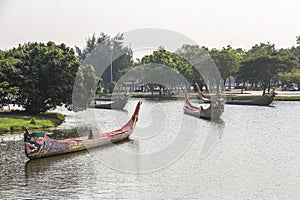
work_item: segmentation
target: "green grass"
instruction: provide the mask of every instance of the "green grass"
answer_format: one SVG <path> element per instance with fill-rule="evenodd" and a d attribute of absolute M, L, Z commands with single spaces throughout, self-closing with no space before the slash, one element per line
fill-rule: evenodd
<path fill-rule="evenodd" d="M 273 99 L 276 101 L 300 101 L 300 96 L 278 96 Z"/>
<path fill-rule="evenodd" d="M 65 119 L 65 115 L 58 113 L 49 113 L 34 115 L 29 115 L 21 111 L 4 111 L 0 112 L 0 133 L 3 132 L 7 132 L 20 131 L 25 127 L 29 128 L 30 129 L 34 129 L 51 128 L 57 126 L 62 123 Z"/>

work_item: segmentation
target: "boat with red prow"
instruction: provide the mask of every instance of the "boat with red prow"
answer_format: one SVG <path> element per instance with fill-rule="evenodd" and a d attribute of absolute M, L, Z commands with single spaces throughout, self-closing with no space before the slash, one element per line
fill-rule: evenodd
<path fill-rule="evenodd" d="M 141 104 L 139 101 L 132 116 L 128 122 L 123 126 L 119 129 L 114 131 L 103 133 L 96 133 L 90 132 L 89 136 L 80 137 L 61 140 L 52 139 L 44 132 L 34 132 L 30 133 L 26 128 L 25 130 L 24 137 L 25 153 L 27 157 L 31 159 L 51 156 L 68 153 L 79 151 L 104 145 L 109 144 L 127 139 L 133 131 L 138 120 L 138 116 Z"/>
<path fill-rule="evenodd" d="M 240 105 L 249 105 L 264 106 L 268 106 L 273 102 L 275 95 L 276 97 L 276 92 L 274 91 L 272 91 L 268 94 L 266 94 L 262 96 L 252 100 L 225 100 L 225 104 Z M 210 103 L 211 101 L 211 99 L 207 98 L 200 89 L 198 84 L 196 82 L 197 91 L 203 103 Z"/>
<path fill-rule="evenodd" d="M 187 90 L 185 89 L 184 88 L 185 99 L 185 103 L 183 109 L 184 109 L 184 113 L 195 116 L 201 118 L 211 120 L 215 120 L 219 119 L 224 111 L 224 106 L 222 101 L 217 99 L 218 100 L 213 101 L 209 106 L 205 108 L 206 105 L 201 105 L 198 107 L 191 104 L 188 98 Z"/>

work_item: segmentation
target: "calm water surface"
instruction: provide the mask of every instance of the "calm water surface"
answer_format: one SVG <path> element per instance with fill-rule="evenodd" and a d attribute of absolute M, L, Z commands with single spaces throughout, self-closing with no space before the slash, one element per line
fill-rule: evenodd
<path fill-rule="evenodd" d="M 183 101 L 154 102 L 144 101 L 141 108 L 140 117 L 135 130 L 130 140 L 120 143 L 88 151 L 29 161 L 23 152 L 23 135 L 0 136 L 0 199 L 34 199 L 38 198 L 53 199 L 183 199 L 299 199 L 300 193 L 300 114 L 300 102 L 275 102 L 273 107 L 242 106 L 226 105 L 222 120 L 217 122 L 211 122 L 183 114 L 182 107 Z M 60 127 L 85 127 L 95 126 L 102 131 L 107 131 L 119 128 L 130 116 L 134 108 L 136 101 L 131 101 L 125 106 L 125 111 L 91 110 L 78 114 L 64 111 L 68 116 L 67 124 Z M 70 137 L 70 133 L 57 132 L 50 137 L 57 138 L 65 138 Z M 117 152 L 123 152 L 122 156 L 118 156 Z"/>

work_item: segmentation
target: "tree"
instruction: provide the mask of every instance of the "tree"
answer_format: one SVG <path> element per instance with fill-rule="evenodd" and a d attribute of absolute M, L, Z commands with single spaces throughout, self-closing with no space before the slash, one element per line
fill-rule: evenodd
<path fill-rule="evenodd" d="M 59 105 L 65 104 L 68 105 L 72 103 L 72 92 L 76 73 L 80 64 L 79 60 L 76 58 L 74 50 L 68 47 L 64 44 L 57 45 L 53 42 L 49 42 L 46 44 L 34 42 L 35 43 L 27 43 L 11 50 L 8 53 L 15 58 L 20 60 L 20 62 L 16 64 L 16 68 L 20 71 L 20 76 L 15 78 L 18 80 L 17 86 L 20 88 L 20 96 L 18 97 L 18 101 L 25 108 L 26 112 L 33 113 L 42 113 Z"/>
<path fill-rule="evenodd" d="M 177 51 L 179 55 L 180 55 L 193 66 L 193 82 L 197 82 L 203 86 L 206 86 L 206 89 L 210 91 L 210 93 L 213 93 L 219 95 L 223 87 L 223 80 L 219 70 L 214 60 L 213 59 L 209 50 L 207 47 L 200 47 L 197 45 L 184 45 L 178 50 Z"/>
<path fill-rule="evenodd" d="M 4 81 L 5 82 L 0 82 L 0 107 L 2 110 L 4 104 L 5 105 L 9 105 L 9 103 L 13 102 L 16 97 L 17 93 L 18 95 L 19 88 L 17 87 L 11 87 L 8 82 Z"/>
<path fill-rule="evenodd" d="M 153 54 L 144 56 L 141 60 L 141 64 L 143 65 L 147 65 L 148 63 L 148 67 L 152 67 L 154 69 L 148 69 L 148 70 L 145 74 L 148 76 L 155 76 L 156 73 L 157 75 L 157 71 L 160 71 L 162 77 L 166 77 L 166 73 L 173 73 L 170 71 L 174 71 L 173 75 L 177 78 L 179 77 L 174 73 L 182 75 L 189 83 L 190 83 L 194 81 L 194 70 L 192 66 L 181 56 L 175 53 L 174 53 L 167 51 L 161 47 L 159 49 L 153 52 Z M 173 77 L 168 77 L 170 78 L 165 78 L 171 83 L 174 87 L 174 85 L 176 81 L 171 78 Z M 165 87 L 159 83 L 158 87 L 160 87 L 160 91 Z M 166 66 L 170 68 L 170 70 L 169 70 L 162 66 Z M 177 82 L 178 86 L 181 83 Z M 155 87 L 151 87 L 149 88 L 153 88 Z"/>
<path fill-rule="evenodd" d="M 296 42 L 299 46 L 300 44 L 300 36 L 296 36 Z"/>
<path fill-rule="evenodd" d="M 294 45 L 290 50 L 298 59 L 300 63 L 300 36 L 297 36 L 296 38 L 296 42 L 298 46 L 294 47 Z"/>
<path fill-rule="evenodd" d="M 97 86 L 101 81 L 96 74 L 93 66 L 89 65 L 81 65 L 78 70 L 76 77 L 76 78 L 73 89 L 72 104 L 71 109 L 76 110 L 74 111 L 82 110 L 86 109 L 89 106 L 90 100 L 95 94 L 97 92 L 98 88 Z"/>
<path fill-rule="evenodd" d="M 295 69 L 291 72 L 287 73 L 280 73 L 279 75 L 279 79 L 281 82 L 290 84 L 291 83 L 297 83 L 299 89 L 300 85 L 300 69 Z"/>
<path fill-rule="evenodd" d="M 16 84 L 18 80 L 16 77 L 18 77 L 19 72 L 15 65 L 20 62 L 19 60 L 12 57 L 7 54 L 7 52 L 1 51 L 0 52 L 0 103 L 1 107 L 6 104 L 10 103 L 17 97 L 19 89 L 16 85 Z"/>
<path fill-rule="evenodd" d="M 185 44 L 175 52 L 183 58 L 188 65 L 187 64 L 186 68 L 189 68 L 189 72 L 192 73 L 187 76 L 191 78 L 187 79 L 193 84 L 196 82 L 204 84 L 204 81 L 201 74 L 199 73 L 202 73 L 208 70 L 201 70 L 204 63 L 209 63 L 208 49 L 205 47 L 200 47 L 197 45 L 191 45 Z M 185 70 L 184 68 L 181 70 Z"/>
<path fill-rule="evenodd" d="M 76 46 L 75 48 L 79 58 L 85 64 L 90 64 L 95 68 L 96 74 L 102 78 L 102 83 L 106 87 L 108 83 L 112 81 L 116 81 L 120 78 L 118 72 L 123 69 L 130 67 L 133 63 L 132 52 L 130 48 L 124 46 L 123 42 L 124 38 L 123 39 L 123 34 L 119 34 L 112 38 L 102 32 L 98 38 L 93 33 L 92 37 L 88 38 L 86 45 L 82 50 Z"/>
<path fill-rule="evenodd" d="M 247 80 L 254 82 L 261 82 L 263 89 L 263 94 L 265 94 L 266 89 L 270 90 L 271 85 L 273 79 L 273 82 L 280 72 L 289 72 L 298 65 L 298 60 L 295 56 L 290 50 L 284 49 L 276 50 L 274 44 L 269 43 L 265 44 L 261 43 L 260 45 L 256 45 L 251 48 L 246 54 L 240 68 L 239 73 L 240 78 L 244 81 Z"/>
<path fill-rule="evenodd" d="M 221 75 L 224 79 L 224 87 L 225 85 L 227 77 L 229 80 L 229 88 L 231 88 L 231 81 L 230 76 L 236 76 L 237 72 L 239 68 L 241 58 L 241 54 L 234 50 L 231 46 L 227 46 L 226 48 L 222 48 L 221 50 L 213 49 L 209 52 L 219 70 L 221 74 Z"/>

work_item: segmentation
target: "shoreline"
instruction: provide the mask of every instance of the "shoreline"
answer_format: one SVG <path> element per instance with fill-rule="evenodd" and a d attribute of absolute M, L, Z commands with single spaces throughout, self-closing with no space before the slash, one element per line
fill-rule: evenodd
<path fill-rule="evenodd" d="M 32 115 L 27 114 L 18 109 L 7 111 L 8 110 L 0 111 L 0 134 L 12 134 L 16 132 L 22 131 L 25 126 L 32 130 L 47 130 L 56 129 L 62 126 L 67 119 L 67 115 L 59 110 L 56 112 L 49 112 L 44 114 Z M 144 99 L 154 101 L 165 101 L 184 100 L 184 96 L 182 93 L 174 95 L 159 95 L 157 94 L 151 95 L 151 93 L 135 93 L 130 95 L 131 98 L 136 99 Z M 223 94 L 225 98 L 237 99 L 241 100 L 244 99 L 248 99 L 252 100 L 262 95 L 262 91 L 246 91 L 243 93 L 237 90 L 233 90 L 231 91 L 227 91 Z M 277 94 L 273 101 L 300 101 L 300 91 L 276 91 Z M 189 96 L 190 99 L 196 99 L 201 100 L 198 94 L 190 91 Z M 207 95 L 209 98 L 209 94 L 204 94 Z M 64 130 L 67 127 L 63 127 Z"/>
<path fill-rule="evenodd" d="M 33 115 L 22 112 L 24 111 L 16 110 L 3 110 L 5 111 L 0 111 L 0 118 L 1 116 L 0 125 L 0 134 L 4 134 L 18 132 L 22 132 L 24 127 L 26 127 L 31 130 L 46 130 L 57 127 L 65 121 L 65 115 L 61 113 L 53 112 L 48 112 L 44 114 L 39 114 Z"/>
<path fill-rule="evenodd" d="M 173 95 L 161 95 L 155 94 L 151 95 L 151 93 L 134 93 L 129 96 L 132 98 L 137 98 L 158 101 L 169 100 L 173 100 L 184 99 L 184 95 L 182 93 Z M 256 98 L 262 96 L 262 91 L 245 91 L 244 93 L 240 93 L 240 90 L 234 90 L 230 91 L 227 91 L 223 93 L 224 98 L 243 99 L 249 99 L 251 100 Z M 275 98 L 274 96 L 274 101 L 300 101 L 300 91 L 276 91 L 277 94 Z M 189 94 L 189 98 L 192 99 L 200 99 L 199 95 L 195 92 L 190 92 Z M 205 93 L 203 94 L 209 97 L 209 93 Z"/>

